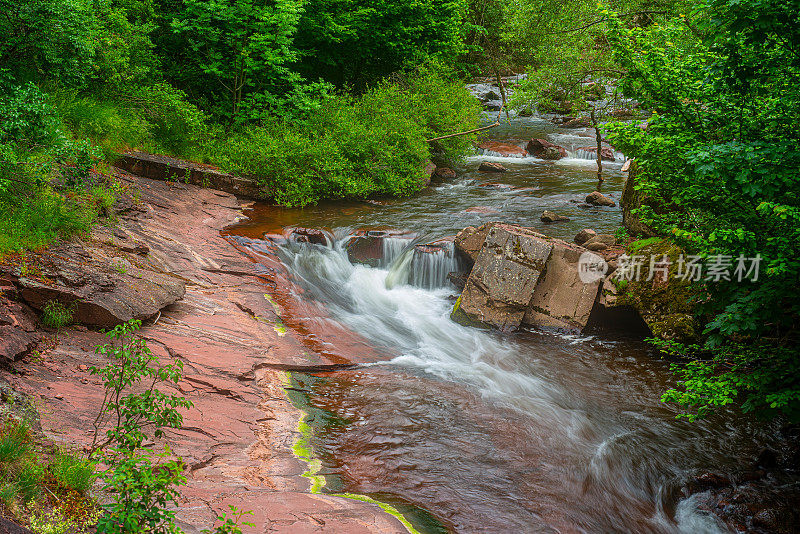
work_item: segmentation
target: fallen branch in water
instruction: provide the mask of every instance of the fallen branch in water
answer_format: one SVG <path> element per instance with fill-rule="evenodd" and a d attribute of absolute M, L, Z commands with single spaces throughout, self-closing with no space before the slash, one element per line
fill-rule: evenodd
<path fill-rule="evenodd" d="M 427 140 L 427 142 L 431 142 L 449 138 L 471 134 L 490 129 L 500 125 L 499 120 L 493 124 L 486 126 L 462 132 L 450 134 L 430 139 Z"/>

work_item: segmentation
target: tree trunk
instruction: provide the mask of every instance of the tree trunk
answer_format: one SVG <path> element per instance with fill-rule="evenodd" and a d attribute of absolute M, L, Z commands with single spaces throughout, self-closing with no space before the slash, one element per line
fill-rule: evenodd
<path fill-rule="evenodd" d="M 602 174 L 602 137 L 596 117 L 595 111 L 593 108 L 591 112 L 591 117 L 592 125 L 595 130 L 596 138 L 596 151 L 597 173 L 598 182 L 601 183 L 604 181 Z"/>

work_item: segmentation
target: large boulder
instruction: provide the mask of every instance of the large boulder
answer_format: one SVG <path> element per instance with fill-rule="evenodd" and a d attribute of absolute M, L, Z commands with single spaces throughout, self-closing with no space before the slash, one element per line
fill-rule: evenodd
<path fill-rule="evenodd" d="M 525 149 L 519 146 L 501 142 L 488 140 L 490 141 L 485 141 L 478 145 L 478 148 L 484 151 L 499 155 L 505 157 L 517 157 L 521 158 L 527 156 L 528 154 Z"/>
<path fill-rule="evenodd" d="M 602 277 L 582 277 L 581 264 L 588 262 L 603 262 L 601 258 L 585 251 L 581 247 L 558 240 L 552 240 L 553 246 L 551 254 L 546 263 L 544 273 L 540 276 L 526 312 L 522 319 L 523 324 L 570 330 L 580 330 L 586 327 L 602 282 Z"/>
<path fill-rule="evenodd" d="M 464 325 L 512 330 L 524 324 L 579 332 L 587 325 L 600 288 L 603 282 L 603 273 L 587 275 L 585 264 L 605 265 L 603 258 L 589 252 L 578 245 L 547 237 L 530 229 L 494 222 L 478 228 L 468 227 L 456 236 L 455 243 L 458 250 L 475 261 L 472 270 L 464 283 L 464 288 L 454 307 L 451 318 Z"/>
<path fill-rule="evenodd" d="M 536 284 L 552 249 L 552 243 L 542 235 L 526 228 L 502 224 L 497 224 L 489 230 L 461 295 L 457 301 L 451 316 L 457 322 L 468 325 L 497 327 L 502 330 L 512 330 L 519 327 L 530 303 Z"/>
<path fill-rule="evenodd" d="M 621 267 L 618 272 L 619 276 L 611 277 L 615 284 L 624 286 L 624 291 L 620 291 L 614 304 L 618 306 L 629 306 L 636 310 L 649 328 L 654 337 L 684 343 L 695 343 L 702 329 L 693 314 L 696 303 L 706 298 L 701 284 L 680 278 L 674 275 L 679 258 L 684 253 L 678 246 L 666 240 L 649 239 L 644 242 L 640 242 L 635 251 L 628 254 L 641 256 L 648 260 L 652 257 L 662 258 L 665 254 L 669 260 L 667 267 L 671 275 L 658 271 L 649 279 L 649 262 L 645 262 L 640 275 L 621 278 Z"/>
<path fill-rule="evenodd" d="M 536 157 L 541 159 L 554 160 L 562 158 L 567 156 L 567 152 L 565 148 L 554 144 L 544 139 L 534 138 L 527 143 L 526 148 L 527 152 Z"/>
<path fill-rule="evenodd" d="M 162 309 L 183 297 L 185 290 L 185 282 L 177 277 L 137 267 L 129 262 L 113 261 L 103 264 L 74 253 L 61 254 L 57 264 L 48 267 L 38 276 L 28 274 L 19 276 L 17 283 L 21 290 L 20 295 L 33 309 L 42 310 L 49 301 L 56 301 L 73 309 L 73 320 L 84 324 L 108 328 L 133 319 L 143 320 L 153 317 Z"/>

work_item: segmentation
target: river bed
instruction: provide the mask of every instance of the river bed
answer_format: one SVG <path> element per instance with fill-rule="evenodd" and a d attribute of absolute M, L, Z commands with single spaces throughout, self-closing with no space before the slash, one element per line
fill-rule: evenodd
<path fill-rule="evenodd" d="M 597 187 L 595 163 L 575 149 L 592 144 L 592 131 L 560 129 L 541 118 L 520 119 L 492 131 L 492 139 L 522 145 L 532 137 L 545 137 L 570 149 L 570 157 L 557 162 L 476 154 L 456 168 L 458 178 L 434 185 L 411 199 L 330 203 L 299 210 L 257 204 L 247 215 L 251 218 L 229 232 L 255 239 L 294 226 L 329 229 L 336 239 L 327 246 L 291 243 L 281 247 L 278 253 L 303 294 L 296 297 L 317 302 L 333 321 L 360 336 L 386 357 L 386 361 L 334 372 L 294 376 L 309 414 L 310 447 L 320 460 L 327 491 L 368 495 L 397 506 L 420 532 L 724 532 L 724 527 L 681 495 L 680 488 L 689 477 L 703 469 L 734 470 L 773 438 L 774 428 L 743 418 L 716 417 L 695 424 L 676 418 L 677 408 L 659 402 L 672 379 L 668 366 L 641 340 L 592 335 L 577 336 L 530 331 L 504 334 L 460 326 L 448 319 L 457 291 L 438 270 L 433 283 L 409 284 L 408 248 L 412 242 L 426 242 L 451 236 L 466 226 L 497 220 L 533 227 L 548 235 L 569 240 L 583 227 L 613 233 L 621 224 L 620 208 L 578 206 Z M 417 239 L 394 247 L 391 257 L 379 267 L 351 264 L 341 245 L 354 230 L 401 229 L 417 234 Z M 604 194 L 619 202 L 624 178 L 621 161 L 605 164 Z M 570 217 L 570 221 L 545 225 L 538 219 L 545 208 Z M 509 172 L 494 174 L 476 170 L 481 161 L 501 161 Z"/>

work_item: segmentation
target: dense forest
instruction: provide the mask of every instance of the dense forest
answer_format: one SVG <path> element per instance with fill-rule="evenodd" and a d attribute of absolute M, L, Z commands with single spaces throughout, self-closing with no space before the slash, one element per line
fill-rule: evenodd
<path fill-rule="evenodd" d="M 692 343 L 652 340 L 673 363 L 675 382 L 662 399 L 682 405 L 691 419 L 708 415 L 718 406 L 734 405 L 743 413 L 800 421 L 800 155 L 800 0 L 617 0 L 598 5 L 580 0 L 417 0 L 0 0 L 0 257 L 11 258 L 88 231 L 113 203 L 122 185 L 105 179 L 102 170 L 124 151 L 134 149 L 179 157 L 256 178 L 268 199 L 287 206 L 309 206 L 324 200 L 410 196 L 424 188 L 426 161 L 456 161 L 473 150 L 477 134 L 458 135 L 431 142 L 432 138 L 467 132 L 481 126 L 481 105 L 463 87 L 472 79 L 527 72 L 507 106 L 514 111 L 558 109 L 568 102 L 571 115 L 584 116 L 638 167 L 636 188 L 645 201 L 637 213 L 651 235 L 631 238 L 667 239 L 690 255 L 761 258 L 761 273 L 755 281 L 724 279 L 703 285 L 690 298 L 703 332 Z M 647 120 L 620 121 L 585 97 L 589 80 L 612 84 L 619 95 L 637 101 Z"/>

